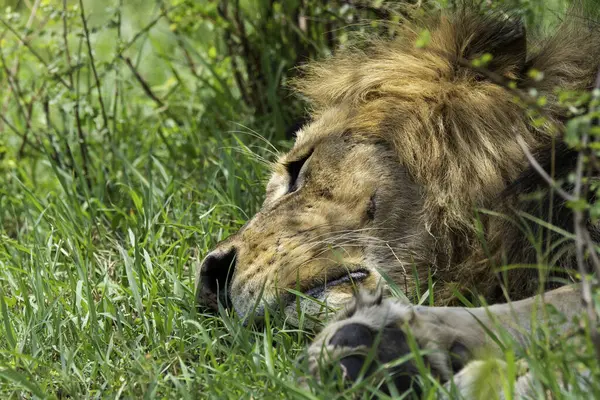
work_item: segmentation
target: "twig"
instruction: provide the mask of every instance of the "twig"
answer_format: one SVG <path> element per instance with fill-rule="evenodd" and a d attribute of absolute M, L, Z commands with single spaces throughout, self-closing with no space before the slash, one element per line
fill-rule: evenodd
<path fill-rule="evenodd" d="M 89 189 L 91 189 L 91 181 L 88 172 L 88 151 L 86 139 L 83 130 L 81 122 L 80 109 L 79 79 L 77 79 L 77 84 L 75 84 L 75 80 L 73 76 L 75 69 L 71 67 L 71 57 L 69 49 L 68 36 L 67 11 L 67 0 L 63 0 L 63 13 L 62 17 L 63 27 L 63 43 L 65 50 L 65 61 L 67 68 L 67 76 L 69 80 L 70 87 L 70 91 L 75 91 L 75 103 L 74 112 L 75 122 L 82 159 L 84 178 Z M 65 141 L 66 150 L 71 162 L 70 167 L 76 174 L 75 165 L 75 161 L 70 148 L 66 140 Z M 49 106 L 48 102 L 44 101 L 44 110 L 48 126 L 52 125 L 51 124 Z M 50 141 L 55 151 L 57 164 L 62 167 L 62 163 L 58 155 L 58 151 L 54 147 L 54 141 L 50 137 Z M 81 39 L 78 54 L 81 55 Z M 82 60 L 78 56 L 78 64 Z M 76 73 L 79 74 L 79 68 Z"/>
<path fill-rule="evenodd" d="M 378 7 L 372 5 L 367 2 L 359 0 L 346 0 L 341 3 L 351 6 L 357 10 L 364 10 L 372 13 L 379 19 L 385 20 L 389 20 L 392 15 L 391 11 L 382 6 Z M 420 7 L 420 1 L 416 4 Z"/>
<path fill-rule="evenodd" d="M 79 0 L 80 7 L 81 19 L 83 24 L 83 28 L 88 50 L 88 54 L 90 58 L 90 61 L 95 81 L 102 115 L 103 118 L 104 128 L 107 132 L 110 141 L 112 142 L 111 134 L 109 128 L 108 123 L 108 119 L 102 95 L 101 90 L 101 84 L 98 75 L 89 36 L 89 31 L 87 26 L 87 22 L 85 16 L 84 9 L 83 0 Z M 63 0 L 64 4 L 66 10 L 66 0 Z"/>
<path fill-rule="evenodd" d="M 582 302 L 585 308 L 590 324 L 590 336 L 595 348 L 597 358 L 600 360 L 600 335 L 597 324 L 597 315 L 594 306 L 592 288 L 591 282 L 587 279 L 588 275 L 585 259 L 585 249 L 587 248 L 590 254 L 595 251 L 588 241 L 590 237 L 587 227 L 586 219 L 583 212 L 579 208 L 574 208 L 574 223 L 576 255 L 578 271 L 581 276 L 582 288 Z M 583 173 L 585 161 L 585 154 L 581 150 L 578 155 L 574 187 L 574 195 L 576 199 L 580 199 L 583 188 Z M 581 139 L 581 143 L 583 148 L 587 147 L 589 138 L 588 132 L 584 132 Z M 600 71 L 599 69 L 596 81 L 596 90 L 600 89 Z M 598 270 L 598 265 L 595 265 L 595 269 Z M 594 257 L 593 262 L 598 261 Z"/>
<path fill-rule="evenodd" d="M 77 76 L 75 80 L 75 96 L 76 102 L 75 107 L 76 125 L 78 136 L 78 142 L 82 158 L 83 170 L 84 178 L 89 189 L 91 189 L 91 179 L 89 174 L 88 163 L 89 162 L 87 142 L 82 128 L 80 114 L 79 115 L 80 97 L 80 81 L 79 76 L 81 69 L 77 70 Z M 83 42 L 83 38 L 81 38 L 79 42 L 78 53 L 78 62 L 81 62 L 81 54 Z M 74 162 L 72 166 L 76 166 Z"/>
<path fill-rule="evenodd" d="M 576 258 L 578 270 L 581 277 L 582 289 L 582 302 L 590 323 L 590 334 L 597 357 L 600 361 L 600 334 L 598 330 L 598 323 L 593 301 L 592 285 L 588 278 L 588 269 L 586 265 L 585 252 L 587 250 L 597 276 L 600 277 L 600 261 L 587 226 L 586 213 L 577 208 L 573 208 Z M 516 138 L 530 164 L 547 183 L 565 200 L 574 202 L 582 199 L 582 192 L 587 192 L 587 186 L 583 182 L 584 167 L 586 154 L 585 149 L 588 144 L 589 136 L 586 131 L 581 138 L 582 149 L 578 154 L 573 194 L 568 193 L 561 188 L 552 177 L 551 178 L 530 153 L 523 138 L 517 134 Z M 503 77 L 481 68 L 473 66 L 465 60 L 459 60 L 460 65 L 476 70 L 497 84 L 505 88 L 516 95 L 527 104 L 533 107 L 542 114 L 547 114 L 538 104 L 518 90 L 510 87 Z M 600 90 L 600 68 L 596 77 L 595 90 Z"/>
<path fill-rule="evenodd" d="M 70 146 L 64 135 L 61 136 L 59 130 L 51 123 L 50 112 L 49 107 L 44 109 L 46 114 L 46 118 L 50 125 L 57 134 L 58 138 L 61 139 L 64 145 L 65 149 L 69 162 L 65 162 L 66 167 L 74 173 L 77 178 L 78 174 L 78 170 L 75 167 L 76 163 Z M 64 120 L 66 120 L 66 114 L 64 110 L 60 109 L 59 110 Z"/>
<path fill-rule="evenodd" d="M 501 87 L 516 97 L 527 106 L 546 118 L 557 130 L 558 132 L 562 134 L 564 130 L 564 126 L 556 121 L 555 119 L 544 107 L 540 106 L 534 97 L 530 96 L 511 84 L 514 82 L 501 75 L 489 70 L 486 68 L 473 65 L 472 61 L 460 56 L 455 55 L 451 53 L 425 47 L 425 49 L 432 52 L 440 55 L 450 60 L 454 60 L 462 67 L 477 72 L 495 84 Z"/>
<path fill-rule="evenodd" d="M 72 90 L 75 88 L 73 74 L 75 71 L 71 66 L 71 58 L 69 49 L 68 38 L 67 11 L 67 0 L 63 0 L 63 39 L 65 50 L 65 54 L 67 69 L 67 74 Z M 75 117 L 76 121 L 80 121 L 79 98 L 79 94 L 76 97 L 76 103 L 74 109 Z M 80 123 L 76 123 L 76 127 L 78 135 L 78 137 L 83 138 L 85 137 Z M 47 110 L 46 115 L 47 120 L 50 121 L 49 110 Z M 71 167 L 74 167 L 74 159 Z"/>
<path fill-rule="evenodd" d="M 547 121 L 554 122 L 554 119 L 547 110 L 538 104 L 535 98 L 528 95 L 521 90 L 512 86 L 511 85 L 511 81 L 500 75 L 483 67 L 474 66 L 471 61 L 461 57 L 457 57 L 457 61 L 460 66 L 470 69 L 482 75 L 493 83 L 503 88 L 515 96 L 526 105 L 530 108 L 533 109 L 541 115 L 547 118 Z M 562 125 L 554 123 L 559 132 L 563 131 Z"/>
<path fill-rule="evenodd" d="M 27 144 L 32 145 L 31 141 L 29 139 L 29 133 L 31 129 L 31 120 L 33 116 L 33 105 L 37 97 L 38 97 L 45 87 L 45 81 L 41 86 L 39 90 L 33 95 L 29 103 L 25 100 L 19 84 L 18 78 L 9 70 L 2 50 L 0 48 L 0 60 L 8 81 L 10 89 L 14 96 L 20 113 L 25 122 L 25 130 L 21 137 L 23 139 L 18 151 L 17 154 L 19 159 L 23 157 L 25 148 Z M 5 121 L 4 117 L 1 121 Z M 10 128 L 14 130 L 13 127 Z"/>
<path fill-rule="evenodd" d="M 27 118 L 23 105 L 21 103 L 23 97 L 21 93 L 19 85 L 17 80 L 13 74 L 9 69 L 5 58 L 4 53 L 0 47 L 0 61 L 5 74 L 6 74 L 10 90 L 13 93 L 16 100 L 17 106 L 18 109 L 23 118 Z"/>
<path fill-rule="evenodd" d="M 142 88 L 149 98 L 150 97 L 160 108 L 164 107 L 164 103 L 155 95 L 149 85 L 145 80 L 139 73 L 128 57 L 121 57 L 129 67 L 131 71 L 142 87 Z"/>
<path fill-rule="evenodd" d="M 35 19 L 41 0 L 36 0 L 31 9 L 31 12 L 27 22 L 26 21 L 25 27 L 28 31 L 30 29 L 32 24 Z M 21 58 L 17 57 L 14 62 L 12 68 L 10 69 L 11 75 L 16 76 L 18 73 L 20 65 L 20 59 Z M 5 101 L 2 107 L 2 113 L 5 113 L 7 109 L 9 100 L 10 98 L 9 94 L 12 89 L 12 86 L 9 91 L 5 97 Z M 23 44 L 20 41 L 18 46 L 17 51 L 18 52 Z M 3 33 L 1 38 L 0 36 L 0 41 L 3 39 L 4 35 Z M 0 123 L 0 131 L 2 131 L 2 127 Z"/>
<path fill-rule="evenodd" d="M 244 82 L 241 70 L 237 60 L 237 54 L 235 41 L 233 39 L 231 31 L 226 27 L 224 30 L 224 36 L 225 42 L 231 61 L 234 78 L 241 96 L 246 105 L 250 106 L 254 105 L 252 100 Z M 228 1 L 224 0 L 219 3 L 217 9 L 222 18 L 229 21 Z M 252 76 L 251 75 L 247 69 L 248 76 Z M 249 59 L 248 62 L 252 62 Z"/>
<path fill-rule="evenodd" d="M 597 317 L 593 303 L 591 282 L 587 279 L 588 274 L 585 263 L 585 249 L 587 245 L 584 232 L 587 231 L 586 224 L 586 220 L 582 211 L 574 208 L 574 225 L 576 256 L 578 271 L 581 276 L 582 288 L 582 301 L 588 316 L 590 324 L 590 334 L 598 359 L 600 359 L 600 337 L 597 327 Z M 580 198 L 582 189 L 582 182 L 584 159 L 583 151 L 578 154 L 574 193 L 576 198 Z M 581 139 L 583 146 L 587 146 L 588 136 L 586 132 Z M 592 247 L 589 252 L 596 251 Z"/>
<path fill-rule="evenodd" d="M 570 201 L 576 200 L 576 197 L 562 189 L 560 185 L 549 175 L 537 161 L 534 157 L 529 150 L 525 141 L 521 135 L 517 133 L 516 136 L 517 143 L 518 143 L 525 155 L 529 163 L 536 171 L 546 182 L 551 187 L 565 200 Z"/>
<path fill-rule="evenodd" d="M 168 105 L 163 102 L 152 90 L 150 86 L 137 70 L 133 64 L 130 58 L 126 57 L 120 57 L 126 63 L 136 79 L 140 84 L 142 88 L 146 94 L 151 100 L 155 102 L 159 109 L 163 109 L 166 115 L 174 121 L 177 125 L 182 126 L 182 121 L 178 117 L 169 110 Z"/>
<path fill-rule="evenodd" d="M 56 73 L 50 72 L 50 68 L 48 64 L 40 55 L 29 43 L 26 39 L 21 36 L 11 25 L 7 23 L 4 19 L 0 18 L 0 23 L 4 25 L 30 52 L 38 61 L 42 63 L 49 72 L 49 74 L 52 78 L 57 80 L 62 83 L 65 87 L 69 88 L 69 84 L 65 81 Z"/>
<path fill-rule="evenodd" d="M 116 56 L 119 57 L 130 47 L 143 35 L 149 31 L 153 27 L 168 13 L 178 8 L 186 3 L 183 2 L 175 5 L 171 7 L 162 9 L 161 13 L 151 21 L 143 28 L 132 37 L 132 39 L 127 42 L 120 50 Z"/>
<path fill-rule="evenodd" d="M 67 0 L 63 0 L 63 14 L 62 18 L 63 22 L 63 41 L 65 49 L 65 56 L 68 74 L 69 80 L 71 87 L 73 87 L 73 71 L 71 68 L 71 60 L 68 42 L 68 37 L 67 14 Z"/>
<path fill-rule="evenodd" d="M 116 137 L 118 134 L 118 129 L 117 120 L 118 122 L 119 101 L 121 81 L 121 68 L 115 68 L 115 80 L 113 96 L 112 123 L 112 133 L 113 131 Z M 119 0 L 118 12 L 117 17 L 117 38 L 119 44 L 122 40 L 122 18 L 123 0 Z M 113 156 L 112 161 L 114 166 L 115 159 Z M 111 147 L 115 144 L 114 143 L 110 143 Z"/>
<path fill-rule="evenodd" d="M 27 105 L 27 113 L 25 119 L 26 130 L 24 134 L 23 141 L 17 153 L 19 158 L 23 157 L 25 147 L 28 141 L 28 134 L 31 130 L 31 122 L 33 115 L 33 106 L 36 100 L 41 94 L 45 88 L 46 82 L 43 82 L 41 86 L 37 92 L 33 95 L 30 101 Z M 36 139 L 41 146 L 40 140 L 37 136 Z"/>
<path fill-rule="evenodd" d="M 584 232 L 584 236 L 592 261 L 595 271 L 596 275 L 600 280 L 600 260 L 595 250 L 595 245 L 587 228 Z M 597 73 L 594 89 L 594 92 L 600 91 L 600 67 Z M 600 125 L 600 119 L 597 118 L 591 122 Z M 593 106 L 592 112 L 598 111 L 598 106 Z M 590 159 L 596 162 L 595 154 L 592 152 L 593 157 Z M 598 94 L 596 100 L 600 102 L 600 94 Z M 596 167 L 596 163 L 592 166 Z M 592 94 L 595 96 L 596 92 Z M 586 184 L 586 190 L 588 187 Z"/>
<path fill-rule="evenodd" d="M 49 101 L 47 97 L 43 101 L 43 108 L 45 116 L 47 128 L 47 135 L 50 145 L 52 149 L 52 158 L 56 163 L 60 169 L 64 169 L 64 168 L 60 153 L 59 148 L 56 143 L 54 136 L 50 133 L 52 129 L 52 125 L 50 116 L 49 105 Z"/>
<path fill-rule="evenodd" d="M 117 53 L 107 65 L 105 70 L 99 75 L 101 80 L 111 69 L 111 68 L 118 59 L 121 59 L 125 51 L 129 49 L 137 40 L 145 34 L 161 20 L 168 13 L 178 8 L 186 2 L 182 2 L 169 8 L 166 8 L 161 11 L 161 13 L 135 34 L 127 43 L 120 47 Z"/>
<path fill-rule="evenodd" d="M 592 266 L 593 264 L 595 270 L 596 276 L 600 276 L 600 258 L 599 258 L 596 250 L 596 246 L 590 235 L 589 230 L 585 229 L 587 230 L 583 231 L 585 241 L 588 248 L 589 254 L 592 260 Z"/>
<path fill-rule="evenodd" d="M 178 45 L 182 51 L 191 72 L 194 77 L 199 78 L 198 72 L 197 71 L 197 67 L 190 54 L 177 28 L 173 29 L 173 31 Z M 161 5 L 161 9 L 165 15 L 165 18 L 170 25 L 176 26 L 173 21 L 168 15 L 165 11 L 164 5 Z"/>
<path fill-rule="evenodd" d="M 22 133 L 12 124 L 10 122 L 1 112 L 0 114 L 0 120 L 7 126 L 17 135 L 25 140 L 24 136 L 26 136 Z M 34 149 L 39 152 L 42 152 L 42 149 L 37 146 L 33 143 L 29 143 L 30 147 Z"/>

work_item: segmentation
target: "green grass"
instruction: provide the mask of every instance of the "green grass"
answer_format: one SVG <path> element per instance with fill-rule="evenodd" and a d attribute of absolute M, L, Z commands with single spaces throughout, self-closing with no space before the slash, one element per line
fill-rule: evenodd
<path fill-rule="evenodd" d="M 281 315 L 272 315 L 261 328 L 246 327 L 224 310 L 217 315 L 201 313 L 194 304 L 193 271 L 210 248 L 241 226 L 260 206 L 268 170 L 265 160 L 273 160 L 274 147 L 283 151 L 291 145 L 283 139 L 282 128 L 297 112 L 300 103 L 288 97 L 285 108 L 268 107 L 262 116 L 243 100 L 220 36 L 219 25 L 212 26 L 211 2 L 172 2 L 68 1 L 66 12 L 60 0 L 0 2 L 4 13 L 0 17 L 0 286 L 0 398 L 306 398 L 349 398 L 358 394 L 365 397 L 373 390 L 368 382 L 342 390 L 335 380 L 319 384 L 309 379 L 309 389 L 298 389 L 297 377 L 306 375 L 306 366 L 297 359 L 312 337 L 301 328 L 289 326 Z M 591 389 L 600 398 L 600 370 L 584 334 L 580 341 L 556 343 L 543 334 L 526 354 L 509 347 L 507 357 L 524 357 L 546 386 L 559 393 L 559 373 L 574 383 L 573 366 L 576 362 L 592 369 L 591 385 L 582 392 L 575 390 L 558 398 L 588 398 Z M 275 52 L 276 43 L 259 43 L 265 47 L 263 57 L 289 57 L 272 71 L 263 89 L 279 105 L 280 87 L 292 56 Z M 329 50 L 321 40 L 326 27 L 316 26 L 309 41 L 323 54 Z M 245 1 L 247 17 L 252 23 L 254 6 L 267 3 Z M 433 300 L 432 284 L 420 298 L 428 302 Z M 426 379 L 426 393 L 433 395 L 438 387 Z M 82 24 L 81 3 L 88 26 Z"/>

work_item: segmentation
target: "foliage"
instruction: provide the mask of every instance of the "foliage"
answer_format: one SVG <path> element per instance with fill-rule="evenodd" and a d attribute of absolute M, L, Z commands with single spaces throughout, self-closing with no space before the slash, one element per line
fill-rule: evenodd
<path fill-rule="evenodd" d="M 240 226 L 260 205 L 268 162 L 278 150 L 289 146 L 283 133 L 302 119 L 303 103 L 287 94 L 285 84 L 299 62 L 328 54 L 334 47 L 347 42 L 350 33 L 386 29 L 381 19 L 399 20 L 399 14 L 380 1 L 239 1 L 9 0 L 0 5 L 0 191 L 0 397 L 131 397 L 292 398 L 332 397 L 339 389 L 333 381 L 310 391 L 298 389 L 292 375 L 305 371 L 294 361 L 311 336 L 274 315 L 261 330 L 249 329 L 224 311 L 218 316 L 202 314 L 194 307 L 193 270 L 206 251 Z M 549 385 L 558 379 L 545 365 L 565 365 L 580 353 L 567 351 L 551 352 L 542 339 L 535 355 L 528 355 Z M 540 19 L 543 1 L 518 2 L 534 18 Z M 351 396 L 356 388 L 341 393 Z"/>

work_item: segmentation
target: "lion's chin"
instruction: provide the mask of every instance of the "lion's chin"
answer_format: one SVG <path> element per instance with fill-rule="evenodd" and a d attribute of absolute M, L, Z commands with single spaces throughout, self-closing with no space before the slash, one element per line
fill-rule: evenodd
<path fill-rule="evenodd" d="M 371 270 L 364 268 L 358 268 L 354 270 L 345 270 L 337 274 L 332 274 L 325 282 L 318 281 L 300 291 L 293 289 L 279 289 L 276 294 L 264 294 L 260 301 L 250 301 L 239 298 L 233 298 L 232 305 L 238 315 L 246 320 L 260 323 L 265 313 L 265 308 L 269 308 L 273 312 L 279 313 L 283 311 L 287 323 L 300 327 L 314 327 L 327 320 L 347 303 L 360 287 L 374 289 L 377 284 L 377 278 Z"/>
<path fill-rule="evenodd" d="M 295 300 L 287 304 L 284 311 L 287 321 L 294 326 L 313 329 L 329 319 L 353 297 L 353 291 L 350 285 L 345 284 L 337 286 L 330 287 L 325 290 L 320 291 L 316 297 L 305 295 L 301 296 L 297 296 Z"/>
<path fill-rule="evenodd" d="M 307 290 L 302 294 L 297 296 L 285 306 L 284 312 L 289 322 L 297 326 L 310 327 L 312 328 L 320 323 L 329 319 L 340 309 L 351 300 L 358 288 L 363 287 L 374 289 L 377 281 L 374 275 L 365 269 L 359 269 L 346 274 L 331 280 L 325 284 L 321 283 Z"/>
<path fill-rule="evenodd" d="M 345 272 L 338 276 L 334 277 L 323 283 L 318 284 L 304 291 L 306 295 L 316 299 L 323 300 L 329 292 L 341 287 L 344 292 L 360 284 L 369 277 L 370 273 L 365 269 L 357 269 L 359 270 Z"/>

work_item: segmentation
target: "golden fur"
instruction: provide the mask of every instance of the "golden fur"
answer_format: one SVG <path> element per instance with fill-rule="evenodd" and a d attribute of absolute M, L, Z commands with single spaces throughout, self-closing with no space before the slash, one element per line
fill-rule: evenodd
<path fill-rule="evenodd" d="M 311 103 L 312 121 L 299 131 L 295 147 L 275 164 L 262 210 L 237 234 L 220 244 L 207 258 L 198 274 L 198 298 L 206 304 L 215 306 L 217 299 L 230 301 L 242 316 L 248 313 L 262 293 L 265 304 L 273 305 L 283 298 L 283 307 L 291 316 L 297 311 L 287 289 L 298 289 L 339 307 L 352 296 L 352 283 L 343 279 L 344 273 L 373 288 L 383 272 L 411 296 L 415 286 L 413 267 L 424 284 L 431 273 L 436 284 L 436 296 L 442 303 L 450 299 L 453 289 L 477 291 L 494 300 L 503 284 L 517 297 L 529 296 L 538 287 L 537 272 L 512 270 L 509 282 L 500 282 L 492 267 L 498 263 L 538 262 L 524 247 L 531 247 L 512 223 L 478 214 L 488 247 L 483 249 L 474 211 L 483 207 L 506 211 L 516 204 L 517 193 L 509 196 L 501 206 L 497 202 L 507 187 L 527 169 L 527 161 L 515 137 L 518 133 L 534 153 L 551 145 L 563 118 L 553 89 L 588 89 L 593 82 L 600 58 L 600 36 L 582 22 L 566 23 L 550 38 L 542 41 L 526 40 L 521 25 L 501 15 L 487 16 L 465 11 L 452 14 L 443 13 L 430 21 L 402 25 L 395 40 L 373 39 L 359 47 L 348 48 L 326 61 L 311 63 L 295 86 Z M 489 52 L 494 57 L 486 67 L 496 75 L 515 80 L 521 89 L 534 88 L 546 98 L 549 116 L 542 126 L 515 101 L 515 95 L 464 64 Z M 423 29 L 429 29 L 431 39 L 424 49 L 414 45 Z M 536 81 L 528 77 L 527 70 L 543 71 L 543 80 Z M 568 265 L 568 253 L 555 261 Z M 297 173 L 300 182 L 296 189 L 291 175 Z M 312 314 L 319 308 L 303 302 Z M 235 270 L 224 271 L 235 258 Z M 338 278 L 332 287 L 326 282 Z"/>

